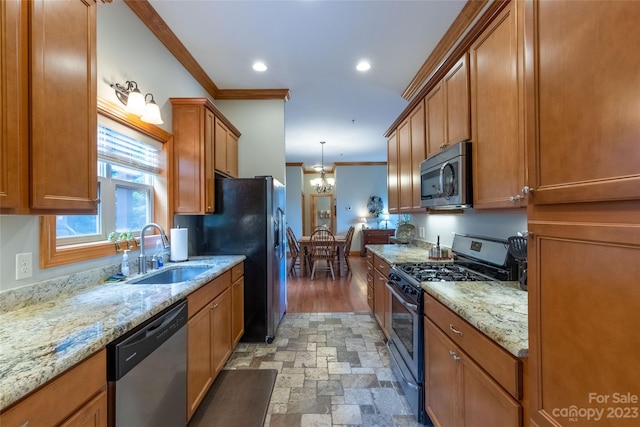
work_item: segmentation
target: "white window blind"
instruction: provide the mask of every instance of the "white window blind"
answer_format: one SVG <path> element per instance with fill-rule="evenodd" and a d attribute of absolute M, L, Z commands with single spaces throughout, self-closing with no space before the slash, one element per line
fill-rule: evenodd
<path fill-rule="evenodd" d="M 130 167 L 154 174 L 160 173 L 159 160 L 159 150 L 151 145 L 128 136 L 103 125 L 99 123 L 97 140 L 98 150 L 98 159 L 110 163 Z"/>

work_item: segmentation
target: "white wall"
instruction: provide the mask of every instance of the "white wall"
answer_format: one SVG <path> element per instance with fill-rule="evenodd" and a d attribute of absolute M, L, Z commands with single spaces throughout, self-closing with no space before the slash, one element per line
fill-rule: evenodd
<path fill-rule="evenodd" d="M 387 165 L 372 165 L 370 166 L 342 166 L 336 167 L 336 214 L 337 224 L 336 228 L 337 234 L 345 234 L 350 226 L 354 225 L 357 228 L 353 238 L 351 251 L 359 251 L 360 245 L 360 231 L 362 227 L 360 220 L 363 216 L 368 218 L 368 227 L 377 228 L 376 221 L 369 217 L 367 205 L 370 196 L 379 196 L 383 201 L 383 211 L 388 213 L 387 174 Z M 390 221 L 389 228 L 395 228 L 397 221 L 397 215 L 390 215 Z"/>
<path fill-rule="evenodd" d="M 300 236 L 303 234 L 302 217 L 302 208 L 301 197 L 303 190 L 303 169 L 299 166 L 286 166 L 286 219 L 287 225 L 291 227 L 296 236 Z"/>
<path fill-rule="evenodd" d="M 285 117 L 285 100 L 216 100 L 215 104 L 222 112 L 241 132 L 238 151 L 239 159 L 239 176 L 246 178 L 257 176 L 272 176 L 286 186 L 285 155 L 285 135 L 284 131 Z"/>
<path fill-rule="evenodd" d="M 99 97 L 118 102 L 113 90 L 109 85 L 116 82 L 123 84 L 128 80 L 135 80 L 143 94 L 152 93 L 161 110 L 164 123 L 161 127 L 171 133 L 172 123 L 170 97 L 210 97 L 200 85 L 166 49 L 122 0 L 115 0 L 111 3 L 97 3 L 97 92 Z M 222 112 L 243 134 L 240 140 L 240 172 L 242 176 L 271 175 L 284 182 L 284 101 L 241 101 L 215 102 Z M 39 216 L 0 216 L 0 291 L 18 287 L 55 277 L 109 264 L 119 261 L 119 255 L 96 260 L 43 270 L 39 270 Z M 34 268 L 33 278 L 15 281 L 15 258 L 17 253 L 32 252 Z M 266 161 L 266 168 L 255 164 L 262 160 Z M 243 109 L 247 110 L 246 120 L 242 113 Z"/>
<path fill-rule="evenodd" d="M 211 97 L 131 10 L 122 0 L 115 0 L 111 3 L 98 3 L 97 22 L 97 56 L 98 96 L 119 103 L 113 90 L 109 85 L 116 82 L 123 84 L 128 80 L 135 80 L 143 94 L 152 93 L 156 102 L 159 106 L 164 123 L 159 126 L 171 133 L 172 125 L 171 105 L 169 97 Z"/>
<path fill-rule="evenodd" d="M 451 247 L 453 240 L 453 233 L 464 234 L 469 234 L 506 239 L 507 237 L 515 235 L 519 231 L 527 230 L 526 208 L 510 210 L 485 212 L 481 210 L 467 209 L 461 214 L 412 214 L 411 223 L 415 225 L 418 233 L 420 227 L 425 227 L 425 237 L 420 239 L 435 243 L 439 234 L 442 246 Z"/>
<path fill-rule="evenodd" d="M 327 174 L 328 177 L 335 177 L 336 181 L 334 192 L 336 208 L 335 224 L 337 234 L 345 234 L 351 225 L 357 226 L 352 245 L 352 251 L 359 251 L 360 243 L 361 217 L 368 217 L 367 203 L 370 196 L 375 195 L 382 197 L 385 210 L 388 210 L 387 193 L 387 170 L 385 165 L 372 165 L 368 166 L 336 166 L 334 174 Z M 300 194 L 304 191 L 306 195 L 306 212 L 310 212 L 310 204 L 311 194 L 315 194 L 308 181 L 319 176 L 319 174 L 304 174 L 300 166 L 289 166 L 287 170 L 287 221 L 297 235 L 303 234 Z M 391 215 L 390 227 L 395 227 L 397 223 L 397 215 Z M 369 217 L 369 226 L 375 226 L 376 222 Z"/>

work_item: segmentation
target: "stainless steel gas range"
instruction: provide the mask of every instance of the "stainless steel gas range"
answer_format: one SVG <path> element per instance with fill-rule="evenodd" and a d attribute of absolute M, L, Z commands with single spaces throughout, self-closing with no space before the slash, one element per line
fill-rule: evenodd
<path fill-rule="evenodd" d="M 395 264 L 391 268 L 387 285 L 391 295 L 391 323 L 389 327 L 390 338 L 387 344 L 389 350 L 392 370 L 400 382 L 408 402 L 417 420 L 425 425 L 432 425 L 424 407 L 425 389 L 424 358 L 423 290 L 420 283 L 433 281 L 444 282 L 475 281 L 506 281 L 517 280 L 517 264 L 509 253 L 506 240 L 476 236 L 455 234 L 452 247 L 453 262 L 428 262 Z"/>

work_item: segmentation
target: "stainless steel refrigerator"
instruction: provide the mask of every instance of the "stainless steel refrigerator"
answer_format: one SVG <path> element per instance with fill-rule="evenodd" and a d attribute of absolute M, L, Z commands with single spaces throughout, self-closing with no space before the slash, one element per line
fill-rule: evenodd
<path fill-rule="evenodd" d="M 233 179 L 217 178 L 215 184 L 215 213 L 211 215 L 174 215 L 174 225 L 189 228 L 189 256 L 200 255 L 246 255 L 244 293 L 245 332 L 241 340 L 247 342 L 271 342 L 275 336 L 277 328 L 286 310 L 286 295 L 285 190 L 283 184 L 271 177 Z"/>

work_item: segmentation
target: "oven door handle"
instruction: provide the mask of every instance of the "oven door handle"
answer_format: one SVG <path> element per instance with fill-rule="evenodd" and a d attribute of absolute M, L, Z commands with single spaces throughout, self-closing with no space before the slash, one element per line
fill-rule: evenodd
<path fill-rule="evenodd" d="M 386 283 L 386 286 L 389 290 L 400 302 L 403 306 L 412 311 L 417 313 L 418 309 L 418 306 L 414 304 L 407 303 L 403 297 L 392 288 L 389 284 L 390 283 Z"/>

